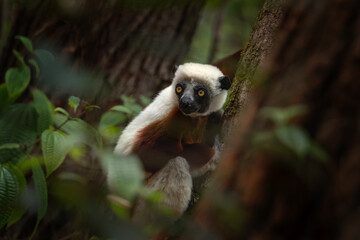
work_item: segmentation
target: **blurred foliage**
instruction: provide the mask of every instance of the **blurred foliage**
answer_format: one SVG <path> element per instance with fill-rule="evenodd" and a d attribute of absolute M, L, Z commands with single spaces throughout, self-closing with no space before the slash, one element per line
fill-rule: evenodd
<path fill-rule="evenodd" d="M 243 48 L 248 40 L 254 23 L 258 13 L 265 0 L 208 0 L 203 12 L 195 34 L 193 38 L 191 47 L 188 55 L 186 61 L 205 63 L 206 64 L 212 40 L 212 32 L 214 28 L 216 15 L 221 9 L 222 4 L 224 8 L 224 14 L 222 24 L 220 28 L 220 39 L 217 51 L 215 57 L 215 61 L 231 54 Z"/>
<path fill-rule="evenodd" d="M 265 120 L 270 120 L 274 126 L 272 130 L 256 132 L 256 133 L 252 135 L 252 144 L 256 150 L 262 150 L 275 156 L 285 164 L 291 167 L 301 175 L 304 167 L 309 161 L 313 163 L 317 162 L 320 164 L 327 164 L 329 157 L 325 151 L 313 140 L 305 130 L 294 123 L 294 119 L 301 117 L 307 112 L 307 107 L 303 105 L 294 105 L 286 108 L 272 107 L 266 107 L 262 109 L 259 114 Z"/>
<path fill-rule="evenodd" d="M 55 107 L 41 90 L 29 87 L 30 80 L 43 77 L 43 65 L 38 63 L 45 58 L 49 61 L 56 61 L 55 55 L 43 49 L 33 49 L 31 40 L 23 36 L 18 36 L 17 40 L 21 41 L 27 52 L 25 57 L 16 50 L 12 51 L 18 60 L 18 65 L 7 70 L 4 83 L 0 85 L 0 226 L 0 230 L 3 231 L 22 219 L 30 222 L 32 214 L 37 214 L 36 220 L 33 224 L 31 238 L 35 237 L 42 221 L 46 216 L 49 206 L 53 206 L 50 200 L 60 203 L 60 209 L 72 209 L 91 225 L 99 225 L 99 221 L 94 214 L 103 214 L 103 208 L 107 213 L 104 219 L 115 218 L 115 222 L 107 226 L 103 226 L 109 222 L 105 220 L 101 228 L 96 228 L 103 237 L 135 236 L 139 238 L 143 232 L 125 226 L 132 225 L 129 221 L 130 208 L 138 195 L 156 205 L 163 198 L 158 193 L 144 187 L 144 174 L 140 161 L 134 156 L 122 157 L 113 155 L 112 148 L 117 138 L 127 123 L 138 114 L 151 101 L 147 98 L 140 96 L 139 103 L 133 97 L 121 96 L 123 104 L 115 106 L 100 116 L 100 122 L 97 126 L 93 126 L 79 118 L 88 112 L 100 108 L 74 96 L 70 96 L 68 102 L 71 112 L 59 107 Z M 116 197 L 106 197 L 109 191 L 97 190 L 95 195 L 90 195 L 89 190 L 92 186 L 92 180 L 73 169 L 62 168 L 63 165 L 74 163 L 91 170 L 91 158 L 98 160 Z M 100 186 L 104 186 L 105 181 L 104 177 L 96 180 Z M 22 223 L 17 231 L 23 237 L 30 237 L 23 234 Z M 32 100 L 26 100 L 22 96 L 28 93 Z M 123 221 L 119 226 L 115 226 L 116 221 Z M 101 204 L 93 203 L 98 197 Z M 88 214 L 89 208 L 93 212 Z M 98 175 L 102 174 L 98 169 Z"/>
<path fill-rule="evenodd" d="M 35 48 L 30 39 L 18 35 L 15 40 L 21 42 L 26 52 L 22 54 L 14 48 L 13 53 L 17 60 L 17 65 L 7 70 L 4 81 L 0 87 L 0 234 L 15 226 L 16 238 L 36 237 L 47 217 L 45 230 L 51 221 L 59 221 L 66 224 L 61 217 L 62 211 L 69 211 L 74 238 L 85 238 L 77 228 L 91 228 L 89 239 L 144 239 L 147 233 L 153 233 L 158 226 L 149 226 L 153 229 L 135 227 L 129 220 L 130 210 L 139 195 L 151 204 L 157 205 L 165 198 L 161 193 L 152 191 L 144 186 L 145 178 L 141 164 L 135 156 L 120 157 L 113 154 L 112 149 L 123 129 L 151 101 L 144 97 L 135 98 L 128 96 L 121 96 L 122 105 L 114 106 L 100 116 L 98 126 L 93 126 L 80 118 L 90 111 L 96 111 L 100 107 L 91 104 L 78 96 L 92 95 L 95 89 L 100 87 L 93 79 L 97 77 L 82 70 L 72 68 L 70 62 L 55 56 L 48 50 Z M 224 57 L 242 48 L 246 43 L 263 0 L 209 0 L 206 7 L 191 46 L 187 61 L 206 62 L 210 48 L 215 17 L 221 7 L 225 6 L 224 17 L 220 31 L 220 43 L 215 59 Z M 311 138 L 304 130 L 291 122 L 306 112 L 306 106 L 295 106 L 287 108 L 266 108 L 261 111 L 261 116 L 274 125 L 270 131 L 257 132 L 251 137 L 255 150 L 263 150 L 279 156 L 288 164 L 297 168 L 301 167 L 307 158 L 314 159 L 321 163 L 326 163 L 328 156 Z M 214 198 L 221 210 L 218 215 L 222 222 L 235 231 L 239 231 L 244 213 L 236 208 L 237 198 L 219 195 Z M 29 87 L 30 80 L 40 84 L 46 81 L 50 92 L 70 95 L 68 102 L 70 108 L 55 106 L 43 91 Z M 59 1 L 54 5 L 59 5 L 70 14 L 72 9 L 80 8 L 84 2 Z M 94 170 L 92 159 L 103 169 L 95 174 L 95 181 L 72 166 L 82 166 L 90 176 Z M 130 5 L 148 7 L 159 2 L 155 1 L 124 1 Z M 167 209 L 161 209 L 167 216 L 172 217 Z M 109 4 L 117 4 L 117 1 L 109 1 Z M 111 191 L 106 187 L 109 183 Z M 16 225 L 22 221 L 26 223 Z M 27 94 L 30 98 L 23 97 Z"/>

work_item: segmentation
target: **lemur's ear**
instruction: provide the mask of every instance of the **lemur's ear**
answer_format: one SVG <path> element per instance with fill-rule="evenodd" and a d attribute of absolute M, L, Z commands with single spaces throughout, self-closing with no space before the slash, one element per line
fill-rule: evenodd
<path fill-rule="evenodd" d="M 221 76 L 220 78 L 219 76 L 219 81 L 221 85 L 220 86 L 221 89 L 228 90 L 230 88 L 231 84 L 231 83 L 230 79 L 226 76 Z"/>
<path fill-rule="evenodd" d="M 172 70 L 173 74 L 175 74 L 179 66 L 178 65 L 174 65 L 173 69 Z"/>

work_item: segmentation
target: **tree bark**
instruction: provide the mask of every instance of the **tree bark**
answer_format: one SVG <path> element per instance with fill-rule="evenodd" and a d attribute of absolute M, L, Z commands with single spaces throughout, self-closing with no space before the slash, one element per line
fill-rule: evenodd
<path fill-rule="evenodd" d="M 17 35 L 29 36 L 35 43 L 49 42 L 71 61 L 71 65 L 81 67 L 91 71 L 91 75 L 102 75 L 94 92 L 86 96 L 87 100 L 99 105 L 104 106 L 111 101 L 116 100 L 121 94 L 150 96 L 170 83 L 173 65 L 182 62 L 188 50 L 200 13 L 205 1 L 159 1 L 148 3 L 125 1 L 103 1 L 85 0 L 74 3 L 70 1 L 60 1 L 38 0 L 31 4 L 17 5 L 10 7 L 11 13 L 11 31 L 8 36 L 0 60 L 0 75 L 4 76 L 6 69 L 14 64 L 14 60 L 11 50 L 21 45 L 13 39 Z M 60 96 L 55 88 L 51 95 Z"/>
<path fill-rule="evenodd" d="M 278 32 L 275 36 L 276 42 L 266 68 L 266 77 L 262 76 L 263 81 L 256 85 L 253 94 L 248 95 L 246 110 L 241 111 L 236 131 L 232 132 L 232 144 L 228 143 L 228 150 L 224 155 L 217 176 L 219 182 L 204 197 L 197 211 L 197 222 L 210 232 L 224 239 L 355 239 L 360 236 L 359 194 L 360 190 L 360 110 L 359 106 L 360 86 L 360 31 L 360 2 L 356 0 L 338 1 L 334 0 L 318 1 L 304 0 L 306 1 L 292 1 L 285 10 Z M 256 134 L 276 131 L 276 126 L 269 120 L 263 118 L 259 111 L 267 106 L 286 107 L 300 104 L 307 107 L 307 113 L 293 119 L 289 124 L 298 127 L 308 135 L 309 139 L 319 145 L 327 154 L 327 161 L 320 161 L 317 155 L 309 151 L 301 158 L 284 147 L 282 152 L 276 151 L 281 144 L 277 142 L 266 142 L 266 146 L 259 146 L 253 141 Z M 241 84 L 234 87 L 242 94 Z M 240 61 L 238 73 L 242 66 Z M 242 105 L 229 106 L 236 108 Z M 289 145 L 297 143 L 289 141 Z"/>
<path fill-rule="evenodd" d="M 254 74 L 259 65 L 262 65 L 272 49 L 274 40 L 274 35 L 277 29 L 283 14 L 281 6 L 283 5 L 285 1 L 274 1 L 266 1 L 259 14 L 248 42 L 241 54 L 236 73 L 230 90 L 229 99 L 224 112 L 224 127 L 223 132 L 225 136 L 231 131 L 233 126 L 237 124 L 239 112 L 241 113 L 247 103 L 249 93 L 254 81 Z"/>

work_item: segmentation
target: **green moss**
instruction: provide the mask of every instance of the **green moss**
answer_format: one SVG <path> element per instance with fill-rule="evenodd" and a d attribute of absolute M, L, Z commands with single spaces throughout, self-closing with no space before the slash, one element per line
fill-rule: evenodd
<path fill-rule="evenodd" d="M 225 110 L 224 117 L 227 119 L 234 117 L 238 112 L 242 110 L 242 103 L 240 102 L 241 92 L 243 88 L 251 89 L 254 83 L 254 76 L 258 66 L 260 62 L 260 58 L 264 51 L 263 47 L 259 42 L 260 40 L 258 34 L 262 32 L 263 27 L 263 19 L 269 15 L 275 13 L 275 9 L 279 9 L 279 5 L 278 1 L 266 1 L 261 10 L 253 27 L 253 29 L 248 42 L 245 49 L 242 51 L 233 83 L 232 87 L 231 87 L 227 103 Z"/>

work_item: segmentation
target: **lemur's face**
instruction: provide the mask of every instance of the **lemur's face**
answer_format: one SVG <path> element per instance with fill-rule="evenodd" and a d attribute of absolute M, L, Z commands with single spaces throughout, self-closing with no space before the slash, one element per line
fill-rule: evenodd
<path fill-rule="evenodd" d="M 175 92 L 179 99 L 179 109 L 186 115 L 192 115 L 198 113 L 204 113 L 208 110 L 212 94 L 209 88 L 204 84 L 200 82 L 184 80 L 180 82 L 175 86 Z"/>
<path fill-rule="evenodd" d="M 174 78 L 172 84 L 175 93 L 178 99 L 178 106 L 181 112 L 186 115 L 191 117 L 204 116 L 221 109 L 226 99 L 227 91 L 230 87 L 231 83 L 230 79 L 224 75 L 219 69 L 211 65 L 195 63 L 186 63 L 179 66 L 175 66 L 174 70 Z"/>

